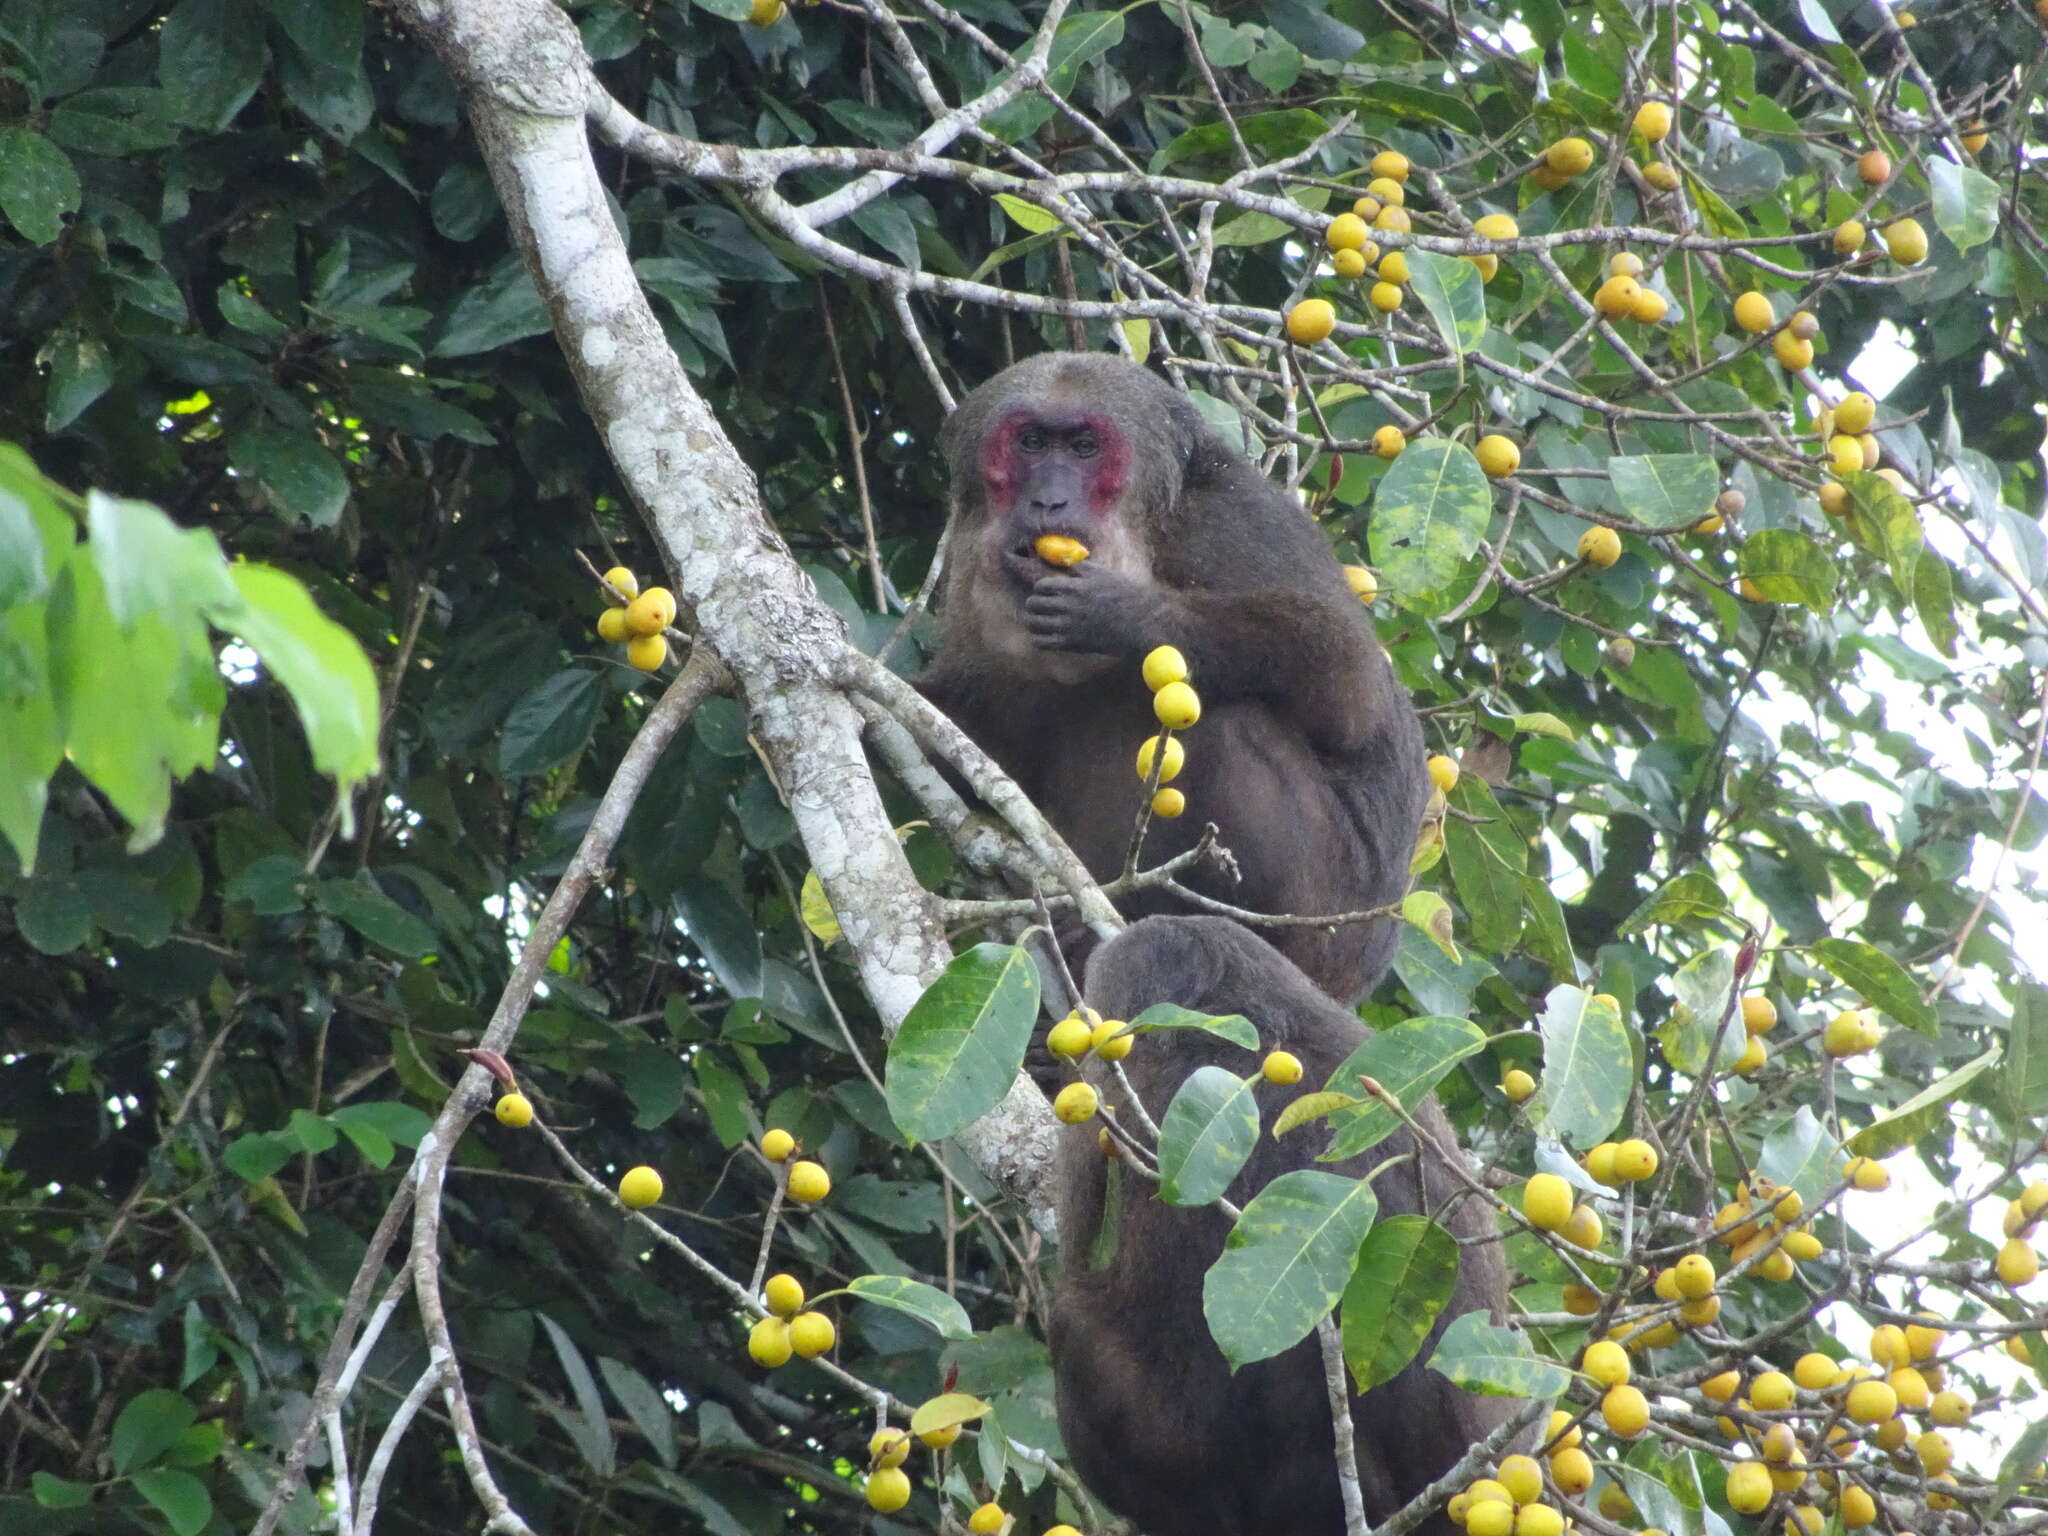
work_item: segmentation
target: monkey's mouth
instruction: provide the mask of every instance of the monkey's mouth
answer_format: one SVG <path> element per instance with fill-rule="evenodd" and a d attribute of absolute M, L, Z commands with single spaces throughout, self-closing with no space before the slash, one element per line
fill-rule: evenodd
<path fill-rule="evenodd" d="M 1040 557 L 1034 543 L 1042 534 L 1023 537 L 1006 548 L 1003 555 L 1003 567 L 1012 584 L 1021 591 L 1030 589 L 1039 578 L 1059 568 Z M 1047 534 L 1062 530 L 1045 530 Z"/>

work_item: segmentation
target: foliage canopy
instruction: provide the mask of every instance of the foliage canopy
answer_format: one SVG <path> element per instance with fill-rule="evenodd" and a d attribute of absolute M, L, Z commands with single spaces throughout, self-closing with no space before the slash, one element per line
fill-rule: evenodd
<path fill-rule="evenodd" d="M 2040 1384 L 1999 1346 L 2041 1324 L 2039 1296 L 1992 1273 L 2048 1108 L 2048 994 L 2039 983 L 2048 556 L 2041 523 L 2048 326 L 2040 20 L 2018 4 L 1679 3 L 1302 0 L 1094 8 L 835 0 L 751 23 L 749 0 L 577 0 L 566 7 L 603 89 L 653 133 L 597 149 L 614 216 L 665 337 L 752 470 L 777 533 L 862 652 L 882 653 L 932 562 L 945 491 L 931 446 L 947 395 L 1044 346 L 1114 347 L 1165 368 L 1378 578 L 1381 634 L 1461 778 L 1424 840 L 1397 974 L 1366 1008 L 1390 1091 L 1439 1092 L 1468 1146 L 1515 1182 L 1541 1168 L 1600 1198 L 1607 1264 L 1517 1229 L 1519 1331 L 1460 1326 L 1440 1363 L 1476 1388 L 1556 1394 L 1585 1334 L 1574 1287 L 1620 1305 L 1628 1264 L 1671 1264 L 1752 1170 L 1800 1196 L 1825 1250 L 1788 1275 L 1729 1285 L 1718 1317 L 1636 1362 L 1662 1395 L 1649 1437 L 1590 1437 L 1641 1526 L 1714 1536 L 1733 1518 L 1703 1376 L 1872 1348 L 1869 1326 L 1937 1310 L 1950 1387 L 2001 1400 L 1987 1426 L 1952 1429 L 1963 1511 L 1989 1529 L 2042 1518 Z M 444 57 L 354 0 L 0 0 L 0 357 L 0 645 L 0 1449 L 0 1533 L 247 1531 L 270 1499 L 362 1260 L 494 1007 L 658 690 L 593 635 L 600 569 L 667 565 L 584 408 Z M 845 1371 L 974 1433 L 881 1529 L 930 1528 L 996 1490 L 1026 1530 L 1075 1514 L 1057 1485 L 1038 1236 L 946 1135 L 988 1108 L 1023 1047 L 1012 952 L 971 947 L 889 1056 L 742 702 L 702 700 L 643 786 L 613 860 L 552 952 L 509 1062 L 548 1130 L 605 1183 L 644 1163 L 666 1181 L 656 1215 L 725 1285 L 579 1186 L 539 1135 L 479 1119 L 452 1150 L 429 1295 L 407 1290 L 279 1528 L 331 1529 L 338 1447 L 359 1483 L 402 1404 L 380 1512 L 392 1530 L 472 1530 L 480 1494 L 447 1429 L 472 1411 L 495 1482 L 534 1529 L 838 1531 L 860 1519 L 872 1402 L 822 1364 L 750 1365 L 748 1293 L 777 1176 L 751 1143 L 781 1126 L 832 1176 L 831 1196 L 777 1220 L 768 1254 L 828 1302 Z M 1301 1252 L 1307 1325 L 1339 1295 L 1351 1371 L 1383 1380 L 1421 1340 L 1414 1312 L 1453 1262 L 1440 1230 L 1407 1218 L 1371 1227 L 1361 1257 Z M 1406 267 L 1387 313 L 1324 240 L 1391 151 L 1412 167 L 1365 237 Z M 1240 1129 L 1217 1082 L 1174 1126 L 1174 1165 L 1209 1193 Z M 1856 1456 L 1891 1529 L 1938 1529 L 1919 1454 Z M 1627 1197 L 1605 1195 L 1569 1155 L 1655 1128 L 1665 1172 Z M 1339 1081 L 1288 1132 L 1356 1151 L 1395 1122 Z M 887 801 L 917 875 L 936 890 L 960 872 L 914 796 L 892 781 Z M 1738 1073 L 1737 991 L 1775 1001 L 1766 1063 Z M 423 1305 L 460 1345 L 461 1407 L 432 1392 Z M 1314 1171 L 1281 1194 L 1370 1226 L 1365 1197 Z M 1874 1217 L 1848 1157 L 1885 1158 L 1914 1200 Z M 1821 1030 L 1857 1007 L 1883 1024 L 1877 1051 L 1836 1061 Z M 1335 305 L 1330 339 L 1290 346 L 1281 315 L 1306 296 Z M 1852 388 L 1877 399 L 1870 449 L 1821 415 Z M 1226 1304 L 1212 1320 L 1240 1358 L 1275 1342 Z M 1520 467 L 1490 479 L 1474 447 L 1505 436 Z M 1619 534 L 1618 559 L 1581 559 L 1589 526 Z M 1519 1109 L 1497 1087 L 1512 1066 L 1541 1083 Z"/>

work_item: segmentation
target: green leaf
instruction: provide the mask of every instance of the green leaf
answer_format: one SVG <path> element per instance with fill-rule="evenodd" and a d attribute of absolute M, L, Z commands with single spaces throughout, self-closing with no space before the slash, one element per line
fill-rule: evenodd
<path fill-rule="evenodd" d="M 1677 927 L 1712 921 L 1732 921 L 1734 917 L 1725 894 L 1712 875 L 1703 870 L 1694 869 L 1669 880 L 1640 904 L 1621 925 L 1619 933 L 1624 936 L 1639 934 L 1654 926 Z"/>
<path fill-rule="evenodd" d="M 1895 959 L 1865 942 L 1830 936 L 1811 945 L 1811 953 L 1838 979 L 1861 996 L 1864 1002 L 1877 1008 L 1917 1032 L 1934 1039 L 1940 1033 L 1937 1016 L 1903 967 Z"/>
<path fill-rule="evenodd" d="M 256 1133 L 242 1136 L 227 1145 L 221 1153 L 222 1161 L 249 1184 L 254 1185 L 272 1176 L 287 1164 L 294 1154 L 294 1148 L 288 1139 L 275 1133 Z"/>
<path fill-rule="evenodd" d="M 0 658 L 5 660 L 5 675 L 0 675 L 0 833 L 12 846 L 24 871 L 35 867 L 50 778 L 64 758 L 65 744 L 53 693 L 45 603 L 32 601 L 0 608 Z M 82 931 L 53 951 L 47 945 L 76 923 L 43 928 L 40 937 L 27 913 L 26 895 L 16 909 L 23 936 L 44 953 L 64 953 L 85 939 Z M 84 898 L 67 885 L 51 889 L 50 896 L 84 921 Z M 6 544 L 13 532 L 5 526 L 6 495 L 0 490 L 0 545 Z"/>
<path fill-rule="evenodd" d="M 1243 1078 L 1219 1066 L 1203 1065 L 1183 1080 L 1160 1122 L 1158 1153 L 1160 1199 L 1175 1206 L 1205 1206 L 1223 1195 L 1257 1145 L 1261 1116 L 1252 1092 L 1259 1077 Z"/>
<path fill-rule="evenodd" d="M 215 535 L 203 529 L 180 529 L 164 512 L 149 503 L 92 492 L 87 493 L 87 553 L 104 582 L 105 600 L 114 620 L 127 631 L 146 615 L 157 615 L 174 624 L 189 625 L 200 616 L 234 600 L 227 564 Z"/>
<path fill-rule="evenodd" d="M 1401 912 L 1404 921 L 1430 939 L 1454 965 L 1460 964 L 1460 956 L 1455 940 L 1455 924 L 1447 901 L 1438 893 L 1428 890 L 1416 890 L 1409 893 L 1402 901 Z"/>
<path fill-rule="evenodd" d="M 1764 1176 L 1799 1193 L 1808 1210 L 1817 1209 L 1821 1198 L 1837 1180 L 1843 1164 L 1841 1147 L 1809 1106 L 1803 1106 L 1790 1118 L 1774 1129 L 1765 1139 L 1758 1155 L 1757 1168 Z"/>
<path fill-rule="evenodd" d="M 86 1507 L 93 1500 L 94 1490 L 92 1485 L 67 1481 L 40 1470 L 31 1474 L 31 1484 L 34 1498 L 40 1506 L 50 1509 L 74 1509 Z"/>
<path fill-rule="evenodd" d="M 945 1292 L 923 1283 L 892 1275 L 868 1275 L 855 1278 L 842 1292 L 833 1292 L 826 1295 L 846 1294 L 900 1312 L 926 1324 L 943 1338 L 952 1341 L 964 1341 L 974 1337 L 972 1325 L 960 1304 Z M 815 1297 L 812 1304 L 825 1298 Z"/>
<path fill-rule="evenodd" d="M 644 1376 L 630 1365 L 610 1357 L 600 1356 L 597 1362 L 599 1373 L 634 1425 L 648 1442 L 663 1465 L 672 1469 L 677 1464 L 678 1452 L 673 1412 L 667 1401 Z"/>
<path fill-rule="evenodd" d="M 23 127 L 0 130 L 0 212 L 32 246 L 52 244 L 63 231 L 62 218 L 80 207 L 81 185 L 77 172 L 65 152 L 40 133 Z"/>
<path fill-rule="evenodd" d="M 1033 234 L 1053 233 L 1063 228 L 1058 216 L 1040 206 L 1008 193 L 995 193 L 995 200 L 1018 226 Z"/>
<path fill-rule="evenodd" d="M 1421 1215 L 1398 1215 L 1375 1225 L 1366 1237 L 1341 1302 L 1341 1332 L 1344 1354 L 1360 1394 L 1398 1374 L 1414 1358 L 1455 1288 L 1460 1263 L 1457 1243 L 1443 1227 Z"/>
<path fill-rule="evenodd" d="M 1567 741 L 1574 741 L 1578 738 L 1572 727 L 1554 714 L 1547 712 L 1528 712 L 1514 715 L 1510 718 L 1515 729 L 1522 733 L 1546 736 Z"/>
<path fill-rule="evenodd" d="M 389 1100 L 362 1102 L 343 1106 L 331 1112 L 327 1118 L 345 1130 L 352 1126 L 371 1129 L 396 1144 L 409 1147 L 417 1147 L 431 1129 L 433 1122 L 430 1116 L 411 1104 Z"/>
<path fill-rule="evenodd" d="M 1963 166 L 1937 155 L 1924 162 L 1932 195 L 1932 215 L 1937 226 L 1960 253 L 1989 240 L 1997 228 L 2000 203 L 2000 188 L 1990 177 L 1972 167 Z"/>
<path fill-rule="evenodd" d="M 259 86 L 266 54 L 264 20 L 249 0 L 182 0 L 161 23 L 158 74 L 177 119 L 208 131 L 223 131 Z"/>
<path fill-rule="evenodd" d="M 1303 107 L 1239 117 L 1236 125 L 1248 148 L 1273 159 L 1295 154 L 1323 135 L 1331 125 L 1319 114 Z M 1209 122 L 1180 134 L 1153 155 L 1149 168 L 1154 175 L 1191 158 L 1229 161 L 1235 170 L 1235 145 L 1227 123 Z"/>
<path fill-rule="evenodd" d="M 541 298 L 523 266 L 510 262 L 494 270 L 484 283 L 470 289 L 456 304 L 432 352 L 437 357 L 465 357 L 492 351 L 528 337 L 547 333 L 552 325 Z"/>
<path fill-rule="evenodd" d="M 1371 1077 L 1405 1109 L 1413 1111 L 1457 1063 L 1485 1048 L 1483 1031 L 1464 1019 L 1426 1015 L 1379 1032 L 1355 1050 L 1331 1074 L 1325 1088 L 1331 1092 L 1362 1094 L 1361 1077 Z M 1390 1108 L 1374 1100 L 1332 1116 L 1332 1141 L 1320 1160 L 1333 1161 L 1357 1155 L 1382 1141 L 1401 1127 Z"/>
<path fill-rule="evenodd" d="M 1999 1079 L 1999 1104 L 2013 1128 L 2032 1127 L 2048 1115 L 2048 988 L 2017 980 L 2012 1000 L 2012 1019 L 2008 1035 L 2008 1066 Z"/>
<path fill-rule="evenodd" d="M 1352 1107 L 1364 1102 L 1362 1096 L 1338 1092 L 1323 1091 L 1302 1094 L 1289 1102 L 1275 1120 L 1271 1135 L 1279 1139 L 1302 1125 L 1327 1117 L 1340 1109 Z"/>
<path fill-rule="evenodd" d="M 543 1311 L 538 1316 L 575 1397 L 578 1407 L 573 1413 L 564 1406 L 555 1407 L 553 1416 L 562 1423 L 593 1472 L 609 1478 L 616 1466 L 616 1443 L 595 1378 L 581 1352 L 565 1330 Z"/>
<path fill-rule="evenodd" d="M 692 1060 L 692 1068 L 714 1133 L 721 1145 L 729 1151 L 748 1139 L 753 1125 L 747 1088 L 743 1079 L 729 1067 L 705 1050 L 699 1050 Z"/>
<path fill-rule="evenodd" d="M 1489 482 L 1469 449 L 1446 438 L 1426 438 L 1410 443 L 1385 473 L 1375 494 L 1369 541 L 1372 562 L 1379 572 L 1383 590 L 1426 617 L 1446 612 L 1458 598 L 1449 588 L 1476 549 L 1492 518 L 1492 494 Z"/>
<path fill-rule="evenodd" d="M 1671 976 L 1675 1004 L 1656 1032 L 1670 1063 L 1679 1070 L 1690 1074 L 1729 1067 L 1741 1056 L 1747 1044 L 1747 1033 L 1741 1022 L 1739 1007 L 1730 1008 L 1734 979 L 1734 953 L 1728 946 L 1717 946 L 1696 955 Z"/>
<path fill-rule="evenodd" d="M 49 386 L 45 401 L 45 430 L 53 434 L 69 426 L 111 387 L 115 376 L 111 354 L 98 338 L 69 330 L 54 337 L 40 349 L 37 357 L 49 367 Z"/>
<path fill-rule="evenodd" d="M 190 1473 L 179 1470 L 158 1468 L 137 1473 L 132 1482 L 145 1499 L 164 1516 L 176 1536 L 195 1536 L 207 1526 L 212 1516 L 211 1496 L 204 1483 Z"/>
<path fill-rule="evenodd" d="M 1614 496 L 1623 510 L 1646 526 L 1689 529 L 1711 511 L 1720 489 L 1720 470 L 1712 458 L 1703 454 L 1656 454 L 1612 457 L 1607 462 Z"/>
<path fill-rule="evenodd" d="M 215 621 L 247 642 L 290 693 L 318 769 L 334 777 L 344 792 L 376 772 L 379 719 L 378 683 L 367 657 L 350 632 L 320 611 L 303 584 L 294 577 L 264 565 L 239 563 L 228 572 L 240 602 L 217 615 Z"/>
<path fill-rule="evenodd" d="M 71 762 L 99 788 L 132 826 L 128 847 L 138 852 L 161 836 L 173 778 L 213 765 L 225 690 L 204 621 L 189 603 L 168 599 L 170 611 L 145 611 L 121 625 L 111 607 L 95 559 L 72 559 L 62 572 L 50 604 L 52 682 Z"/>
<path fill-rule="evenodd" d="M 1751 535 L 1742 545 L 1738 560 L 1739 574 L 1753 582 L 1764 601 L 1797 603 L 1822 612 L 1831 611 L 1840 582 L 1840 571 L 1834 559 L 1805 533 L 1783 528 L 1768 528 Z"/>
<path fill-rule="evenodd" d="M 1912 585 L 1912 595 L 1915 611 L 1932 642 L 1941 655 L 1954 659 L 1960 631 L 1954 612 L 1954 577 L 1949 563 L 1932 547 L 1922 547 Z"/>
<path fill-rule="evenodd" d="M 1447 1326 L 1428 1364 L 1466 1391 L 1492 1396 L 1542 1398 L 1560 1395 L 1571 1384 L 1571 1373 L 1559 1363 L 1538 1358 L 1526 1334 L 1492 1323 L 1481 1310 L 1460 1315 Z"/>
<path fill-rule="evenodd" d="M 1242 1015 L 1215 1016 L 1198 1013 L 1170 1003 L 1161 1003 L 1147 1008 L 1130 1023 L 1134 1032 L 1141 1034 L 1162 1030 L 1201 1030 L 1250 1051 L 1259 1049 L 1259 1037 L 1253 1025 Z"/>
<path fill-rule="evenodd" d="M 1232 1369 L 1277 1355 L 1307 1336 L 1338 1302 L 1353 1272 L 1358 1250 L 1377 1213 L 1377 1199 L 1367 1181 L 1313 1170 L 1296 1170 L 1271 1181 L 1245 1208 L 1204 1280 L 1203 1309 L 1210 1331 Z"/>
<path fill-rule="evenodd" d="M 197 1418 L 197 1409 L 177 1392 L 162 1388 L 149 1388 L 126 1402 L 115 1418 L 108 1447 L 116 1474 L 126 1475 L 157 1460 Z"/>
<path fill-rule="evenodd" d="M 1584 1149 L 1599 1143 L 1622 1120 L 1636 1076 L 1636 1064 L 1640 1049 L 1637 1036 L 1611 1004 L 1578 986 L 1557 985 L 1547 996 L 1538 1023 L 1544 1045 L 1543 1068 L 1538 1092 L 1524 1108 L 1530 1124 Z"/>
<path fill-rule="evenodd" d="M 1445 127 L 1460 133 L 1477 136 L 1484 131 L 1467 97 L 1449 92 L 1391 79 L 1381 79 L 1358 86 L 1347 95 L 1347 104 L 1358 110 L 1377 112 L 1396 119 L 1436 127 Z"/>
<path fill-rule="evenodd" d="M 372 887 L 352 879 L 322 880 L 316 888 L 317 901 L 324 910 L 369 940 L 400 955 L 415 957 L 436 953 L 441 946 L 438 937 L 426 923 Z"/>
<path fill-rule="evenodd" d="M 1081 67 L 1123 41 L 1125 29 L 1122 11 L 1110 10 L 1070 14 L 1062 20 L 1053 38 L 1047 57 L 1046 84 L 1061 96 L 1072 90 Z M 983 129 L 1006 142 L 1014 143 L 1031 134 L 1052 117 L 1052 103 L 1039 93 L 1026 92 L 983 120 Z"/>
<path fill-rule="evenodd" d="M 1851 1137 L 1846 1146 L 1852 1154 L 1882 1159 L 1912 1144 L 1948 1118 L 1950 1107 L 1979 1076 L 2002 1060 L 2003 1050 L 1995 1045 L 1955 1070 L 1941 1077 Z"/>
<path fill-rule="evenodd" d="M 1527 871 L 1527 844 L 1506 817 L 1484 781 L 1470 774 L 1462 776 L 1451 792 L 1451 804 L 1466 815 L 1447 818 L 1444 827 L 1446 852 L 1457 891 L 1468 918 L 1471 943 L 1484 952 L 1498 954 L 1512 949 L 1524 926 L 1523 881 Z"/>
<path fill-rule="evenodd" d="M 1415 249 L 1408 254 L 1411 290 L 1423 303 L 1450 351 L 1460 359 L 1479 345 L 1487 326 L 1483 279 L 1477 267 L 1463 259 Z"/>
<path fill-rule="evenodd" d="M 603 676 L 596 668 L 578 666 L 562 670 L 530 690 L 513 707 L 504 724 L 498 755 L 500 771 L 513 776 L 537 776 L 551 771 L 580 752 L 594 726 L 604 699 Z"/>
<path fill-rule="evenodd" d="M 1841 44 L 1843 40 L 1833 21 L 1819 0 L 1796 0 L 1798 12 L 1808 32 L 1815 38 L 1825 43 Z"/>
<path fill-rule="evenodd" d="M 910 1431 L 919 1436 L 976 1421 L 991 1412 L 990 1405 L 978 1398 L 965 1393 L 947 1392 L 926 1400 L 912 1413 Z"/>
<path fill-rule="evenodd" d="M 285 518 L 318 528 L 330 527 L 338 521 L 349 496 L 348 480 L 340 464 L 311 430 L 267 422 L 235 434 L 228 442 L 229 460 L 239 476 L 264 488 L 273 510 Z"/>
<path fill-rule="evenodd" d="M 2048 1418 L 2041 1418 L 2032 1423 L 2015 1437 L 2000 1464 L 1992 1500 L 1984 1511 L 1987 1521 L 2001 1512 L 2021 1486 L 2039 1481 L 2039 1468 L 2048 1451 Z M 2042 1337 L 2038 1335 L 2030 1340 L 2029 1346 L 2039 1360 Z"/>
<path fill-rule="evenodd" d="M 982 943 L 956 957 L 912 1007 L 888 1048 L 884 1090 L 894 1121 L 913 1141 L 941 1139 L 958 1133 L 1000 1103 L 1020 1070 L 1038 1010 L 1039 987 L 1036 966 L 1022 947 Z"/>

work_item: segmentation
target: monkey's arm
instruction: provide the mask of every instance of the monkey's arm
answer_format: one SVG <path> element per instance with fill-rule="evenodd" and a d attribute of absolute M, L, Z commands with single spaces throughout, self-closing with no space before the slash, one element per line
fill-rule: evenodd
<path fill-rule="evenodd" d="M 1222 703 L 1251 698 L 1263 700 L 1319 751 L 1338 756 L 1356 752 L 1380 729 L 1406 711 L 1387 663 L 1356 600 L 1347 592 L 1284 590 L 1172 590 L 1083 564 L 1041 576 L 1026 603 L 1026 623 L 1037 644 L 1046 649 L 1136 658 L 1157 645 L 1174 645 L 1188 658 L 1194 685 L 1206 702 Z"/>

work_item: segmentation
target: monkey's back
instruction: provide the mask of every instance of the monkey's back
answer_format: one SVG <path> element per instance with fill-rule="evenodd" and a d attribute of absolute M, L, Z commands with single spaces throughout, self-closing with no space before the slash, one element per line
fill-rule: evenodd
<path fill-rule="evenodd" d="M 1182 734 L 1187 763 L 1173 785 L 1186 796 L 1186 814 L 1174 820 L 1152 818 L 1140 865 L 1152 867 L 1194 847 L 1206 823 L 1213 821 L 1233 867 L 1208 860 L 1178 876 L 1190 888 L 1217 901 L 1263 913 L 1315 915 L 1372 909 L 1397 901 L 1406 890 L 1408 864 L 1427 791 L 1418 726 L 1403 700 L 1360 750 L 1335 757 L 1318 752 L 1261 700 L 1247 699 L 1207 707 L 1199 724 Z M 1153 730 L 1149 695 L 1138 678 L 1107 675 L 1071 687 L 1016 679 L 989 690 L 984 704 L 956 690 L 939 700 L 1041 807 L 1095 877 L 1106 882 L 1121 873 L 1144 796 L 1134 765 L 1136 750 Z M 1263 934 L 1332 998 L 1356 999 L 1384 974 L 1399 936 L 1398 922 L 1384 918 L 1332 927 L 1295 926 L 1264 929 Z M 1191 911 L 1187 903 L 1168 892 L 1145 892 L 1118 903 L 1127 918 Z"/>
<path fill-rule="evenodd" d="M 1061 1272 L 1052 1333 L 1061 1434 L 1086 1485 L 1151 1536 L 1340 1536 L 1344 1529 L 1320 1350 L 1313 1335 L 1278 1357 L 1229 1371 L 1208 1331 L 1201 1304 L 1202 1279 L 1222 1248 L 1231 1222 L 1215 1208 L 1183 1210 L 1159 1202 L 1148 1181 L 1102 1157 L 1091 1125 L 1063 1131 L 1060 1174 Z M 1344 1163 L 1313 1164 L 1312 1128 L 1275 1142 L 1272 1121 L 1289 1099 L 1318 1087 L 1368 1035 L 1357 1019 L 1319 994 L 1262 941 L 1223 919 L 1195 918 L 1141 923 L 1100 952 L 1088 972 L 1088 999 L 1111 1016 L 1130 1017 L 1161 1000 L 1213 1013 L 1242 1012 L 1261 1030 L 1261 1050 L 1285 1047 L 1305 1063 L 1301 1085 L 1257 1087 L 1262 1129 L 1256 1150 L 1228 1194 L 1240 1208 L 1275 1176 L 1305 1165 L 1355 1176 L 1415 1148 L 1405 1132 Z M 1448 1320 L 1469 1310 L 1501 1312 L 1507 1281 L 1497 1243 L 1462 1247 L 1459 1285 L 1413 1364 L 1353 1403 L 1357 1456 L 1369 1516 L 1383 1521 L 1506 1417 L 1514 1403 L 1468 1395 L 1423 1364 Z M 1140 1039 L 1125 1070 L 1156 1122 L 1187 1073 L 1208 1062 L 1244 1074 L 1259 1057 L 1199 1032 L 1165 1032 Z M 1412 1159 L 1377 1183 L 1382 1215 L 1440 1211 L 1459 1185 L 1434 1158 Z M 1454 1205 L 1444 1222 L 1456 1237 L 1475 1239 L 1493 1234 L 1491 1212 L 1471 1198 Z M 1456 1143 L 1439 1109 L 1427 1102 L 1417 1116 L 1443 1147 Z M 1102 1238 L 1105 1207 L 1113 1214 L 1114 1245 Z"/>

